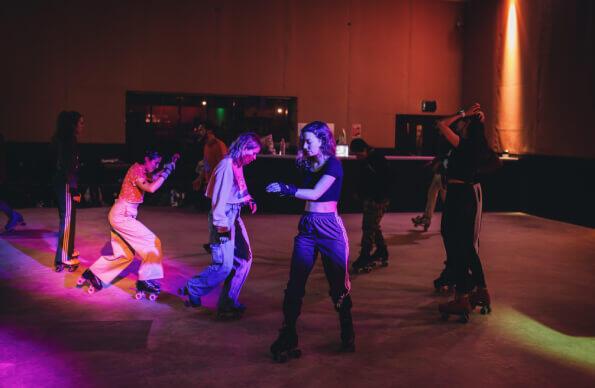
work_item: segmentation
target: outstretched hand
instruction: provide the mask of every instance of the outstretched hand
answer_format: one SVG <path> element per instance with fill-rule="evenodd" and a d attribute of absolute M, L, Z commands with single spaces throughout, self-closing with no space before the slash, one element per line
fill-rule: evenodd
<path fill-rule="evenodd" d="M 283 182 L 273 182 L 266 187 L 266 192 L 276 194 L 283 196 L 293 196 L 295 195 L 297 191 L 297 187 L 295 185 L 282 183 Z"/>

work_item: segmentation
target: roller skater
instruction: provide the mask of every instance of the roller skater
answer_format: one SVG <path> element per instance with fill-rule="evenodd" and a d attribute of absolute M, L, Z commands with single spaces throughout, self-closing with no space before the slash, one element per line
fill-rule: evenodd
<path fill-rule="evenodd" d="M 133 164 L 129 169 L 124 178 L 119 196 L 110 211 L 108 217 L 111 228 L 111 243 L 113 255 L 101 256 L 87 271 L 105 284 L 110 284 L 133 260 L 136 255 L 140 256 L 141 262 L 138 274 L 137 290 L 135 295 L 135 299 L 141 299 L 147 295 L 150 300 L 156 300 L 160 290 L 157 280 L 163 278 L 162 253 L 161 242 L 158 237 L 145 226 L 137 220 L 138 208 L 143 201 L 145 192 L 153 193 L 158 190 L 173 171 L 180 154 L 175 154 L 169 163 L 165 164 L 162 170 L 155 172 L 161 162 L 162 158 L 156 151 L 147 151 L 142 162 Z"/>
<path fill-rule="evenodd" d="M 355 138 L 350 145 L 350 152 L 356 156 L 360 164 L 358 191 L 358 196 L 363 202 L 362 233 L 360 257 L 352 264 L 353 273 L 368 273 L 374 268 L 388 266 L 389 253 L 383 236 L 380 224 L 384 214 L 389 207 L 390 176 L 388 164 L 383 154 L 371 147 L 362 138 Z M 371 254 L 374 244 L 377 249 Z"/>
<path fill-rule="evenodd" d="M 351 313 L 352 303 L 350 294 L 351 288 L 348 271 L 349 249 L 347 235 L 342 221 L 337 212 L 337 204 L 340 196 L 343 177 L 341 162 L 335 157 L 335 142 L 328 126 L 324 122 L 315 121 L 305 126 L 300 132 L 300 144 L 302 149 L 298 155 L 297 164 L 304 174 L 303 188 L 279 182 L 273 182 L 267 186 L 265 191 L 283 196 L 293 196 L 306 201 L 304 213 L 299 221 L 298 234 L 295 238 L 291 262 L 290 272 L 283 303 L 283 322 L 279 337 L 270 348 L 273 359 L 277 361 L 286 361 L 288 357 L 298 355 L 296 325 L 300 314 L 307 280 L 319 253 L 330 285 L 330 295 L 335 309 L 338 313 L 341 331 L 341 351 L 355 351 L 355 337 Z"/>
<path fill-rule="evenodd" d="M 290 358 L 301 358 L 301 351 L 298 347 L 298 338 L 295 326 L 283 325 L 279 332 L 279 336 L 270 347 L 270 351 L 274 361 L 281 363 L 287 362 Z"/>
<path fill-rule="evenodd" d="M 261 149 L 259 137 L 252 133 L 246 133 L 239 136 L 230 146 L 228 155 L 223 158 L 216 166 L 207 187 L 206 195 L 211 198 L 212 207 L 209 213 L 210 247 L 212 258 L 212 263 L 199 274 L 190 279 L 179 293 L 186 297 L 185 304 L 190 307 L 198 307 L 202 305 L 201 297 L 209 293 L 222 282 L 223 284 L 217 307 L 217 319 L 240 319 L 245 311 L 245 306 L 238 302 L 238 298 L 242 287 L 249 273 L 252 262 L 252 253 L 246 229 L 240 214 L 242 206 L 248 206 L 253 215 L 256 211 L 256 205 L 248 191 L 243 172 L 243 167 L 253 162 Z"/>
<path fill-rule="evenodd" d="M 474 104 L 469 108 L 438 121 L 437 126 L 445 137 L 454 147 L 450 156 L 446 174 L 448 184 L 441 229 L 447 256 L 446 267 L 447 273 L 455 288 L 455 299 L 448 303 L 440 304 L 439 311 L 444 319 L 453 314 L 461 316 L 461 320 L 467 322 L 472 307 L 469 295 L 475 286 L 480 290 L 473 301 L 476 306 L 484 305 L 486 313 L 490 302 L 482 266 L 478 253 L 479 230 L 481 219 L 482 194 L 481 187 L 477 181 L 480 172 L 488 172 L 498 167 L 500 162 L 495 154 L 489 147 L 485 138 L 483 121 L 485 117 L 479 104 Z M 449 126 L 458 120 L 468 116 L 461 128 L 460 134 L 455 133 Z"/>
<path fill-rule="evenodd" d="M 159 284 L 154 281 L 150 280 L 144 281 L 140 280 L 136 282 L 136 288 L 135 299 L 138 300 L 145 298 L 145 297 L 151 301 L 156 301 L 161 291 Z"/>
<path fill-rule="evenodd" d="M 58 115 L 56 130 L 52 139 L 52 148 L 55 162 L 53 180 L 53 185 L 57 200 L 60 223 L 58 241 L 54 263 L 56 272 L 61 272 L 66 268 L 70 271 L 74 271 L 80 263 L 77 257 L 73 257 L 76 219 L 76 204 L 80 203 L 81 197 L 78 187 L 78 175 L 80 164 L 77 140 L 84 128 L 84 117 L 77 111 L 63 111 Z"/>
<path fill-rule="evenodd" d="M 81 288 L 87 285 L 89 286 L 87 291 L 89 294 L 93 294 L 97 291 L 99 291 L 104 287 L 101 281 L 90 269 L 86 269 L 81 276 L 77 281 L 77 288 Z"/>

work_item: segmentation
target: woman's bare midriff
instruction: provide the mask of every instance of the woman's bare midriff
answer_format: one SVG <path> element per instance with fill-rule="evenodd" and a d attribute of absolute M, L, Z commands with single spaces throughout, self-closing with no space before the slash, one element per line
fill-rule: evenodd
<path fill-rule="evenodd" d="M 310 201 L 306 201 L 305 207 L 305 211 L 311 212 L 324 213 L 337 213 L 337 201 L 317 202 Z"/>

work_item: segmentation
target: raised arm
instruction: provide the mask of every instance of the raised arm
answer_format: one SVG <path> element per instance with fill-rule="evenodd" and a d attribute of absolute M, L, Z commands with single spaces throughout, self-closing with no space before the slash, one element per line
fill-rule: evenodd
<path fill-rule="evenodd" d="M 460 139 L 459 135 L 454 132 L 450 127 L 450 125 L 459 119 L 470 115 L 479 114 L 481 108 L 479 103 L 475 103 L 466 109 L 463 109 L 453 115 L 438 120 L 436 124 L 441 133 L 444 135 L 448 142 L 452 144 L 455 148 L 459 146 Z"/>

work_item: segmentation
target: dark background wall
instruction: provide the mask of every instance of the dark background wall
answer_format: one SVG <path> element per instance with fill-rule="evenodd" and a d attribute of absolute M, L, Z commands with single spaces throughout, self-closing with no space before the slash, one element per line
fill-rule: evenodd
<path fill-rule="evenodd" d="M 90 143 L 124 143 L 125 90 L 284 96 L 296 96 L 298 100 L 298 121 L 305 122 L 317 119 L 335 123 L 335 128 L 351 128 L 351 123 L 362 123 L 365 136 L 372 144 L 383 147 L 394 147 L 394 114 L 399 113 L 419 113 L 422 99 L 438 100 L 438 113 L 455 111 L 461 103 L 461 81 L 463 38 L 460 26 L 464 6 L 463 2 L 419 0 L 277 0 L 231 0 L 77 1 L 73 0 L 41 1 L 25 0 L 4 4 L 0 26 L 2 53 L 8 53 L 0 63 L 4 93 L 0 113 L 6 140 L 16 142 L 44 142 L 50 137 L 57 112 L 65 108 L 79 110 L 87 117 L 87 130 L 80 141 Z"/>

